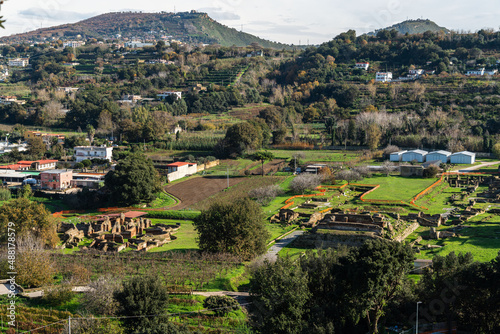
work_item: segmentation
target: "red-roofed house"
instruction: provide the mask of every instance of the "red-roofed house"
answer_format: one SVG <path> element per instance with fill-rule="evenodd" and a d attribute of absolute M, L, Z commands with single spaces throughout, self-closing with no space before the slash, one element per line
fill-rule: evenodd
<path fill-rule="evenodd" d="M 8 165 L 0 166 L 0 169 L 15 170 L 15 171 L 24 170 L 29 170 L 30 166 L 31 165 L 15 164 L 10 164 L 12 165 Z"/>
<path fill-rule="evenodd" d="M 169 182 L 179 179 L 186 176 L 190 174 L 193 174 L 197 172 L 197 164 L 195 163 L 181 162 L 177 162 L 166 165 L 168 171 L 167 178 Z"/>
<path fill-rule="evenodd" d="M 27 166 L 27 169 L 34 168 L 32 169 L 39 170 L 44 170 L 55 169 L 57 164 L 58 160 L 39 160 L 37 161 L 19 161 L 18 164 L 19 165 Z"/>

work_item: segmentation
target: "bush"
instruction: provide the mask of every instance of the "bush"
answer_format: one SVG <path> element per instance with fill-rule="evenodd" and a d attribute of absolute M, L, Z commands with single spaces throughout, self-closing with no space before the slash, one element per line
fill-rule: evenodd
<path fill-rule="evenodd" d="M 197 211 L 171 211 L 165 210 L 167 211 L 149 211 L 148 210 L 146 218 L 171 219 L 175 219 L 192 220 L 199 216 L 201 212 Z"/>
<path fill-rule="evenodd" d="M 5 189 L 4 188 L 0 189 L 0 201 L 6 201 L 11 199 L 11 193 L 9 189 Z"/>
<path fill-rule="evenodd" d="M 273 199 L 277 196 L 283 194 L 283 189 L 277 185 L 269 185 L 271 186 L 267 186 L 254 189 L 249 192 L 250 197 L 255 199 L 259 204 L 263 205 L 270 202 Z"/>
<path fill-rule="evenodd" d="M 439 171 L 439 167 L 435 166 L 436 165 L 432 165 L 427 168 L 424 169 L 423 173 L 423 177 L 426 178 L 432 178 L 436 177 L 436 176 Z"/>
<path fill-rule="evenodd" d="M 233 298 L 229 296 L 221 295 L 220 296 L 214 295 L 216 296 L 211 296 L 206 299 L 203 304 L 204 308 L 213 310 L 217 316 L 224 316 L 231 311 L 239 309 L 239 305 L 237 301 Z"/>
<path fill-rule="evenodd" d="M 72 286 L 67 282 L 57 286 L 52 286 L 45 289 L 42 299 L 48 304 L 52 306 L 57 307 L 62 305 L 72 300 L 75 294 L 72 290 Z"/>
<path fill-rule="evenodd" d="M 290 184 L 290 189 L 295 193 L 303 193 L 307 190 L 311 190 L 315 188 L 320 185 L 322 180 L 322 175 L 310 174 L 304 173 L 306 174 L 301 174 L 294 178 Z"/>
<path fill-rule="evenodd" d="M 400 149 L 398 146 L 392 145 L 388 145 L 383 151 L 384 157 L 389 158 L 391 153 L 397 152 L 401 150 Z"/>

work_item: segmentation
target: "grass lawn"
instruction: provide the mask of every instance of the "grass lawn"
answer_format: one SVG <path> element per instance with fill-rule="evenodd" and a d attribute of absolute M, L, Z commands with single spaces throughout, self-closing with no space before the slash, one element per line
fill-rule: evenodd
<path fill-rule="evenodd" d="M 408 202 L 421 191 L 425 189 L 437 180 L 436 178 L 425 179 L 423 178 L 410 178 L 398 176 L 380 176 L 380 174 L 375 174 L 372 177 L 363 179 L 363 180 L 355 183 L 366 184 L 371 184 L 375 185 L 379 183 L 380 187 L 363 198 L 368 199 L 391 200 L 402 200 Z"/>
<path fill-rule="evenodd" d="M 173 235 L 178 238 L 160 247 L 157 247 L 150 250 L 151 253 L 169 251 L 178 251 L 199 249 L 195 239 L 197 235 L 192 221 L 169 220 L 161 219 L 152 219 L 152 223 L 155 224 L 159 223 L 172 224 L 177 222 L 181 222 L 181 228 Z"/>
<path fill-rule="evenodd" d="M 417 205 L 425 207 L 430 210 L 425 210 L 425 213 L 434 214 L 439 214 L 444 213 L 446 208 L 450 208 L 453 206 L 447 203 L 453 194 L 461 194 L 463 188 L 458 188 L 450 187 L 446 181 L 444 181 L 416 201 Z"/>
<path fill-rule="evenodd" d="M 464 252 L 462 253 L 471 252 L 475 260 L 482 262 L 490 261 L 496 257 L 500 249 L 500 217 L 496 216 L 486 223 L 480 224 L 473 222 L 467 222 L 466 226 L 472 226 L 459 232 L 460 236 L 458 237 L 435 240 L 421 240 L 420 245 L 438 245 L 443 247 L 426 250 L 420 252 L 415 255 L 419 259 L 431 259 L 436 255 L 445 256 L 453 251 L 456 253 Z M 426 227 L 420 227 L 406 240 L 411 241 L 415 240 L 418 236 L 427 237 L 430 228 Z M 449 226 L 442 226 L 437 229 L 442 230 L 449 228 Z M 478 217 L 486 217 L 482 215 Z"/>

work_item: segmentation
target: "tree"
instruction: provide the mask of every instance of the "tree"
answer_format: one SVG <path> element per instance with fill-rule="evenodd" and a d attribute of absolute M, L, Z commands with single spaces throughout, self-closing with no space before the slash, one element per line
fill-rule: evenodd
<path fill-rule="evenodd" d="M 108 276 L 102 276 L 92 281 L 87 285 L 91 288 L 83 294 L 82 301 L 85 309 L 93 314 L 111 316 L 116 314 L 118 306 L 117 302 L 114 298 L 115 293 L 119 292 L 119 281 L 112 277 Z"/>
<path fill-rule="evenodd" d="M 90 144 L 92 145 L 96 131 L 94 127 L 93 126 L 89 124 L 86 128 L 88 137 L 89 139 Z"/>
<path fill-rule="evenodd" d="M 49 211 L 45 207 L 44 205 L 33 202 L 25 198 L 19 198 L 4 204 L 4 205 L 0 207 L 0 241 L 5 241 L 7 238 L 8 223 L 11 222 L 15 224 L 16 233 L 18 237 L 29 235 L 33 233 L 36 238 L 41 238 L 46 246 L 55 246 L 59 240 L 56 231 L 56 223 Z"/>
<path fill-rule="evenodd" d="M 493 145 L 492 150 L 493 155 L 497 158 L 500 158 L 500 143 L 497 143 Z"/>
<path fill-rule="evenodd" d="M 139 276 L 133 277 L 123 283 L 121 291 L 115 293 L 115 299 L 119 305 L 119 315 L 130 317 L 132 318 L 125 318 L 124 322 L 129 330 L 128 333 L 140 333 L 147 332 L 147 329 L 163 322 L 166 318 L 159 316 L 164 313 L 168 305 L 168 293 L 165 286 L 158 276 Z M 152 317 L 140 317 L 147 315 L 156 315 Z"/>
<path fill-rule="evenodd" d="M 358 172 L 354 170 L 349 170 L 345 169 L 336 173 L 336 178 L 339 180 L 344 180 L 348 182 L 348 184 L 353 181 L 356 181 L 361 179 L 361 175 Z"/>
<path fill-rule="evenodd" d="M 295 177 L 290 184 L 290 189 L 295 193 L 303 193 L 307 190 L 311 190 L 315 188 L 320 185 L 323 177 L 320 175 L 314 174 L 304 173 Z"/>
<path fill-rule="evenodd" d="M 161 181 L 158 173 L 154 167 L 152 161 L 142 154 L 135 153 L 128 156 L 119 162 L 114 171 L 110 171 L 105 177 L 105 185 L 111 193 L 111 198 L 119 204 L 128 205 L 153 201 L 156 195 L 161 189 Z"/>
<path fill-rule="evenodd" d="M 248 198 L 241 198 L 230 202 L 212 204 L 209 209 L 202 211 L 200 215 L 195 220 L 194 225 L 198 234 L 197 241 L 201 251 L 213 252 L 229 253 L 240 256 L 245 259 L 250 259 L 265 252 L 268 235 L 265 225 L 262 219 L 262 211 L 260 206 L 256 203 Z"/>
<path fill-rule="evenodd" d="M 274 154 L 268 151 L 259 151 L 254 154 L 253 159 L 261 162 L 262 170 L 262 176 L 264 176 L 264 165 L 265 161 L 270 161 L 274 159 Z"/>
<path fill-rule="evenodd" d="M 370 124 L 366 131 L 366 140 L 368 145 L 371 150 L 375 150 L 378 146 L 381 138 L 381 132 L 380 128 L 377 124 L 373 123 L 371 124 Z"/>
<path fill-rule="evenodd" d="M 28 150 L 29 154 L 36 156 L 39 158 L 43 157 L 43 156 L 46 152 L 47 148 L 41 137 L 34 137 L 28 139 Z"/>
<path fill-rule="evenodd" d="M 287 257 L 285 258 L 278 257 L 275 263 L 266 262 L 255 270 L 250 280 L 250 293 L 255 306 L 256 320 L 259 329 L 261 333 L 293 333 L 301 333 L 306 324 L 304 318 L 308 310 L 306 305 L 310 297 L 310 293 L 308 289 L 308 276 L 300 267 L 296 262 Z"/>
<path fill-rule="evenodd" d="M 18 197 L 20 198 L 24 198 L 29 199 L 32 195 L 32 189 L 30 185 L 29 184 L 25 184 L 22 188 L 18 190 Z"/>
<path fill-rule="evenodd" d="M 16 263 L 16 270 L 18 274 L 16 278 L 16 282 L 25 288 L 38 287 L 49 284 L 53 281 L 55 273 L 55 265 L 48 250 L 45 249 L 45 240 L 30 233 L 19 236 L 18 235 L 16 244 L 17 248 Z"/>
<path fill-rule="evenodd" d="M 248 150 L 253 150 L 258 149 L 262 146 L 263 138 L 262 128 L 254 125 L 248 122 L 238 123 L 233 125 L 227 129 L 225 137 L 220 143 L 222 154 L 229 156 L 238 156 Z"/>
<path fill-rule="evenodd" d="M 352 249 L 347 256 L 341 258 L 340 263 L 344 269 L 339 274 L 341 279 L 338 285 L 346 290 L 346 295 L 352 300 L 353 311 L 359 316 L 363 317 L 366 321 L 371 333 L 378 333 L 378 322 L 384 314 L 388 302 L 394 298 L 407 277 L 408 273 L 413 267 L 414 254 L 410 246 L 401 243 L 382 240 L 367 241 L 362 247 Z"/>
<path fill-rule="evenodd" d="M 381 169 L 382 173 L 386 174 L 386 176 L 389 176 L 394 169 L 395 164 L 390 161 L 384 161 L 381 166 Z"/>

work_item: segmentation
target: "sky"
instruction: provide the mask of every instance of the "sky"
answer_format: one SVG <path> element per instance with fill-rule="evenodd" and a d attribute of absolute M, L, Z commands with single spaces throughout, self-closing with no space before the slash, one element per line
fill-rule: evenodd
<path fill-rule="evenodd" d="M 340 33 L 354 28 L 358 35 L 410 19 L 424 18 L 429 19 L 446 28 L 461 31 L 476 31 L 483 28 L 499 29 L 500 4 L 495 0 L 466 1 L 462 0 L 420 0 L 416 1 L 400 0 L 250 0 L 146 0 L 139 1 L 123 0 L 87 0 L 83 1 L 65 0 L 6 0 L 2 6 L 0 13 L 7 21 L 4 30 L 0 30 L 0 36 L 4 36 L 67 23 L 73 23 L 102 13 L 123 11 L 166 12 L 195 10 L 205 12 L 220 23 L 269 40 L 290 44 L 319 44 L 330 40 Z"/>

